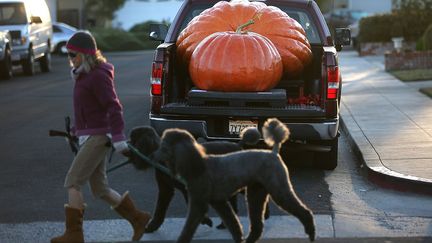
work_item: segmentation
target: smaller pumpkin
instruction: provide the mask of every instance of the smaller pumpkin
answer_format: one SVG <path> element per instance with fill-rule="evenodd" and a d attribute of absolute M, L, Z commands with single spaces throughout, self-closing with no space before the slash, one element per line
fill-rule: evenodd
<path fill-rule="evenodd" d="M 192 54 L 189 66 L 189 71 L 193 82 L 199 89 L 216 91 L 233 92 L 241 92 L 264 91 L 268 90 L 276 86 L 282 76 L 283 70 L 283 66 L 281 57 L 274 44 L 267 38 L 259 34 L 252 32 L 242 32 L 240 27 L 236 32 L 230 31 L 213 33 L 200 42 Z"/>

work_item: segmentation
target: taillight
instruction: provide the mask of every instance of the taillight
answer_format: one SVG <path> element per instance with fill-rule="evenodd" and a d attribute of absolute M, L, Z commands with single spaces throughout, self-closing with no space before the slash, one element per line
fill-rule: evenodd
<path fill-rule="evenodd" d="M 327 99 L 337 99 L 338 97 L 339 88 L 340 82 L 340 78 L 339 67 L 337 66 L 330 66 L 328 67 L 327 68 L 327 85 L 328 83 L 327 90 Z"/>
<path fill-rule="evenodd" d="M 151 94 L 154 95 L 158 95 L 158 96 L 162 95 L 162 81 L 163 71 L 163 67 L 162 63 L 154 62 L 153 61 L 152 68 L 152 73 L 150 81 L 151 83 Z"/>

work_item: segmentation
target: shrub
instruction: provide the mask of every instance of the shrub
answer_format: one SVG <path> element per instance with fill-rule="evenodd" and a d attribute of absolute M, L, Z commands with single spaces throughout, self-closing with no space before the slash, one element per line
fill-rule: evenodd
<path fill-rule="evenodd" d="M 391 38 L 401 36 L 407 41 L 417 41 L 424 35 L 425 31 L 432 22 L 432 0 L 401 0 L 394 11 L 392 13 L 372 16 L 364 18 L 360 21 L 360 25 L 359 40 L 362 42 L 387 42 L 391 41 Z"/>
<path fill-rule="evenodd" d="M 170 24 L 168 21 L 164 20 L 161 22 L 153 21 L 149 21 L 134 25 L 129 31 L 135 35 L 141 42 L 143 42 L 145 50 L 146 49 L 155 49 L 160 43 L 149 38 L 150 28 L 150 24 L 159 23 L 165 24 L 165 25 L 169 26 Z"/>
<path fill-rule="evenodd" d="M 135 37 L 143 43 L 144 47 L 144 49 L 155 49 L 160 43 L 156 41 L 150 39 L 149 37 L 149 33 L 147 32 L 132 32 L 133 35 L 135 35 Z"/>
<path fill-rule="evenodd" d="M 391 41 L 392 36 L 391 31 L 392 29 L 396 30 L 397 26 L 393 27 L 393 23 L 395 22 L 395 17 L 390 14 L 385 14 L 381 15 L 377 15 L 366 17 L 361 19 L 359 25 L 359 38 L 358 36 L 360 42 L 387 42 Z"/>
<path fill-rule="evenodd" d="M 155 21 L 148 21 L 143 23 L 137 24 L 136 24 L 128 31 L 135 33 L 140 32 L 144 32 L 149 33 L 150 29 L 150 24 L 154 23 L 158 23 Z"/>
<path fill-rule="evenodd" d="M 423 44 L 424 50 L 432 50 L 432 23 L 426 30 L 422 38 L 423 40 Z"/>
<path fill-rule="evenodd" d="M 426 30 L 422 37 L 419 38 L 416 43 L 416 50 L 419 51 L 423 51 L 432 50 L 432 23 Z"/>
<path fill-rule="evenodd" d="M 150 23 L 157 23 L 154 21 L 148 21 L 143 23 L 135 25 L 129 31 L 125 31 L 120 29 L 114 29 L 96 28 L 90 29 L 97 42 L 98 48 L 103 51 L 129 51 L 136 50 L 155 49 L 160 43 L 149 39 Z M 168 21 L 163 21 L 161 22 L 168 25 Z"/>
<path fill-rule="evenodd" d="M 145 47 L 144 43 L 141 41 L 132 33 L 117 29 L 93 29 L 92 32 L 97 42 L 99 48 L 103 51 L 122 51 L 139 50 L 143 50 Z"/>
<path fill-rule="evenodd" d="M 97 44 L 97 46 L 100 50 L 105 51 L 111 49 L 111 48 L 107 42 L 106 44 L 106 42 L 102 35 L 100 31 L 94 31 L 93 29 L 92 34 L 96 40 Z"/>
<path fill-rule="evenodd" d="M 170 23 L 168 21 L 164 20 L 161 21 L 163 22 L 151 21 L 151 20 L 139 24 L 135 24 L 129 31 L 134 33 L 139 32 L 144 32 L 149 33 L 150 31 L 150 24 L 152 24 L 161 23 L 167 25 L 168 27 Z"/>
<path fill-rule="evenodd" d="M 418 39 L 416 43 L 416 50 L 419 51 L 424 51 L 425 49 L 424 45 L 424 41 L 423 37 L 422 37 Z"/>

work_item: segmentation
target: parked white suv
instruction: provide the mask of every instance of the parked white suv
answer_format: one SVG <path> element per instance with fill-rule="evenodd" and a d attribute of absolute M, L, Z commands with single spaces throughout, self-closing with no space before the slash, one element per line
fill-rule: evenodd
<path fill-rule="evenodd" d="M 51 54 L 52 26 L 50 13 L 45 0 L 0 0 L 0 30 L 8 30 L 12 38 L 12 61 L 14 65 L 20 64 L 23 68 L 24 73 L 32 76 L 35 72 L 35 61 L 39 61 L 42 73 L 51 71 Z"/>

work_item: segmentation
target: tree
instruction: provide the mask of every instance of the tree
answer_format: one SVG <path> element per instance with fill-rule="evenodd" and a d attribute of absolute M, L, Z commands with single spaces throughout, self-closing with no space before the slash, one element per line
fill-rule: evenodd
<path fill-rule="evenodd" d="M 432 22 L 432 0 L 394 0 L 394 7 L 393 14 L 398 20 L 400 24 L 397 25 L 398 32 L 403 33 L 403 36 L 408 40 L 416 41 L 423 35 L 425 31 Z"/>
<path fill-rule="evenodd" d="M 432 10 L 432 0 L 393 0 L 393 4 L 395 7 L 395 11 L 407 11 L 412 12 L 410 11 L 425 10 Z"/>
<path fill-rule="evenodd" d="M 115 18 L 115 12 L 123 6 L 127 0 L 86 0 L 85 5 L 86 10 L 88 15 L 87 19 L 92 28 L 96 26 L 101 27 L 107 27 L 111 25 L 111 21 Z"/>
<path fill-rule="evenodd" d="M 318 5 L 323 13 L 329 12 L 333 8 L 334 0 L 315 0 L 315 1 Z"/>

